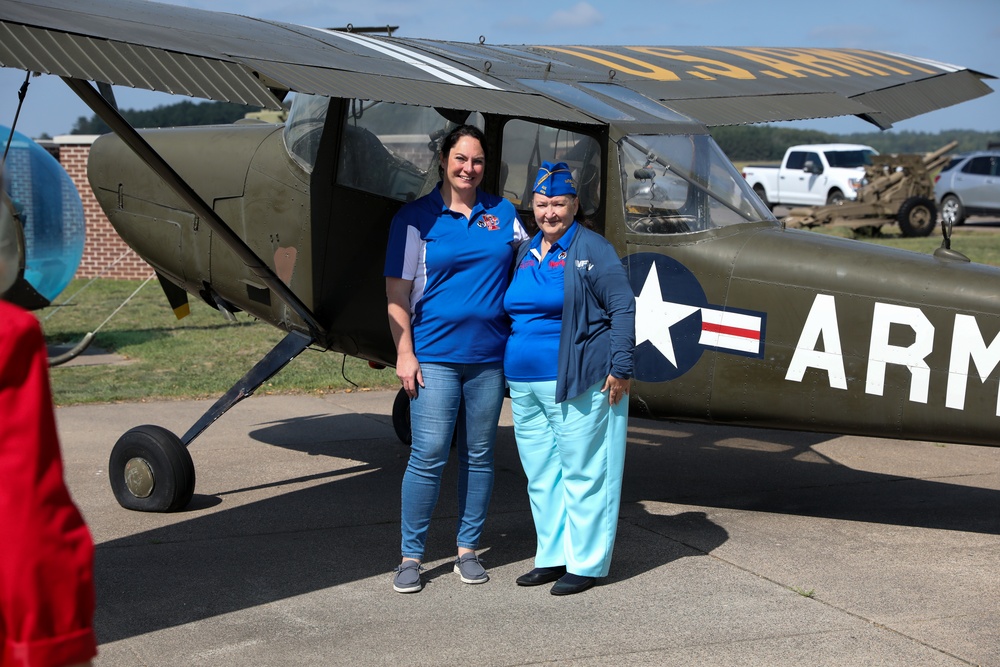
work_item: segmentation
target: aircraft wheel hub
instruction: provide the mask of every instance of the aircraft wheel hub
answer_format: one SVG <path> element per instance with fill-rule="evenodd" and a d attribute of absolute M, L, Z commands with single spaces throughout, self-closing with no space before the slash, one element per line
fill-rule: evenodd
<path fill-rule="evenodd" d="M 137 498 L 146 498 L 151 495 L 155 484 L 152 468 L 148 462 L 144 459 L 137 457 L 131 459 L 126 463 L 124 473 L 125 483 L 129 491 Z"/>

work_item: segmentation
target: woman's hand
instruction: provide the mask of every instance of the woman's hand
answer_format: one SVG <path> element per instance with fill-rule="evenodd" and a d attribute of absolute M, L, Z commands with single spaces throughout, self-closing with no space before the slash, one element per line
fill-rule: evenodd
<path fill-rule="evenodd" d="M 419 361 L 413 353 L 402 353 L 397 355 L 396 372 L 397 376 L 400 380 L 404 390 L 411 399 L 416 397 L 418 391 L 417 386 L 424 387 Z"/>
<path fill-rule="evenodd" d="M 630 385 L 630 380 L 626 379 L 621 379 L 609 374 L 602 388 L 602 393 L 607 391 L 609 396 L 609 402 L 612 406 L 616 405 L 620 402 L 624 395 L 629 393 Z"/>

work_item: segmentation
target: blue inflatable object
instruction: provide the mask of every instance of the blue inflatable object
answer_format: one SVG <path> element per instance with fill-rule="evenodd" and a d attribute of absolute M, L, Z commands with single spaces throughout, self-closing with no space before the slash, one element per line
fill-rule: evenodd
<path fill-rule="evenodd" d="M 63 291 L 74 276 L 82 258 L 85 239 L 85 222 L 83 204 L 75 184 L 60 163 L 40 145 L 15 130 L 3 169 L 4 188 L 11 201 L 23 228 L 25 257 L 24 278 L 39 294 L 50 302 Z M 5 148 L 11 133 L 10 128 L 0 125 L 0 140 Z"/>

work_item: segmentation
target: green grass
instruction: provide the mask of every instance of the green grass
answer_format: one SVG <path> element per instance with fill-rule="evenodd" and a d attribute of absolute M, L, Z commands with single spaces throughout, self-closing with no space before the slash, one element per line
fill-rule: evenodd
<path fill-rule="evenodd" d="M 57 366 L 50 371 L 56 405 L 190 398 L 218 398 L 284 336 L 284 332 L 239 313 L 237 324 L 228 323 L 219 312 L 192 298 L 190 316 L 176 321 L 156 281 L 148 283 L 99 331 L 92 346 L 123 356 L 130 363 L 93 366 Z M 363 361 L 330 352 L 307 350 L 261 387 L 257 393 L 308 393 L 319 394 L 356 389 L 342 374 L 362 389 L 394 388 L 399 385 L 393 369 L 373 370 Z M 37 312 L 49 343 L 77 341 L 96 328 L 138 288 L 140 281 L 100 280 L 80 281 L 73 281 L 56 302 L 70 304 Z M 951 245 L 975 261 L 1000 267 L 1000 233 L 973 232 L 957 228 Z M 940 235 L 916 239 L 899 237 L 896 227 L 886 226 L 884 236 L 862 240 L 929 254 L 942 243 Z M 819 228 L 818 233 L 852 237 L 850 228 Z"/>
<path fill-rule="evenodd" d="M 894 225 L 884 225 L 878 235 L 868 236 L 863 231 L 856 234 L 850 227 L 827 227 L 813 228 L 814 232 L 845 237 L 926 254 L 931 254 L 943 244 L 939 225 L 930 236 L 919 238 L 905 238 L 900 236 L 898 228 Z M 964 254 L 974 262 L 1000 267 L 1000 233 L 977 231 L 956 227 L 952 233 L 951 248 Z"/>
<path fill-rule="evenodd" d="M 235 324 L 227 322 L 219 312 L 192 298 L 190 316 L 177 321 L 155 280 L 145 285 L 96 335 L 93 347 L 123 356 L 129 363 L 109 365 L 52 367 L 50 373 L 56 405 L 187 398 L 218 398 L 284 336 L 284 332 L 239 313 Z M 391 388 L 399 385 L 393 369 L 372 370 L 366 362 L 335 353 L 307 349 L 257 391 L 261 393 L 326 393 L 356 388 L 343 375 L 362 388 Z M 91 281 L 73 281 L 56 302 L 70 304 L 37 312 L 49 343 L 78 341 L 88 332 L 93 331 L 140 286 L 142 281 L 96 280 L 80 293 L 79 289 Z"/>

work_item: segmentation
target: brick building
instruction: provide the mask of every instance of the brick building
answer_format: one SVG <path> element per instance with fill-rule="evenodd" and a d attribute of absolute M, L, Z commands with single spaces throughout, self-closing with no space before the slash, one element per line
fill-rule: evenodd
<path fill-rule="evenodd" d="M 76 185 L 82 200 L 85 218 L 86 234 L 83 256 L 75 278 L 91 278 L 96 276 L 118 279 L 145 279 L 151 275 L 153 269 L 124 243 L 105 216 L 94 195 L 87 178 L 87 161 L 91 146 L 96 137 L 92 135 L 62 135 L 49 142 L 40 142 L 54 154 Z"/>

